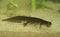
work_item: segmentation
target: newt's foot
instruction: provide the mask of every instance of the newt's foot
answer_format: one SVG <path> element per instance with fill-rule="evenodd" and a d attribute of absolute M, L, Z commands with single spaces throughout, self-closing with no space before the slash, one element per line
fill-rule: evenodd
<path fill-rule="evenodd" d="M 24 25 L 24 27 L 28 24 L 26 23 L 22 24 Z"/>

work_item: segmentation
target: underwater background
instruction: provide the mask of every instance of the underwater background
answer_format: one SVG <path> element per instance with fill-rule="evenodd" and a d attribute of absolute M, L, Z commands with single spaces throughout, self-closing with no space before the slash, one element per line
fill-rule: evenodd
<path fill-rule="evenodd" d="M 0 36 L 3 37 L 60 37 L 60 0 L 0 0 Z M 23 23 L 19 23 L 7 22 L 1 20 L 6 19 L 10 17 L 14 17 L 15 16 L 24 16 L 35 17 L 44 19 L 45 20 L 53 22 L 52 23 L 51 27 L 42 26 L 42 28 L 39 28 L 39 25 L 34 26 L 34 24 L 31 25 L 29 24 L 25 27 L 24 28 Z"/>

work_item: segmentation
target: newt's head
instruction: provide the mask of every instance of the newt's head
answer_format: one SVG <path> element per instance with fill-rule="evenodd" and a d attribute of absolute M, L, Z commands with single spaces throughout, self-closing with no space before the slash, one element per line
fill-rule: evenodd
<path fill-rule="evenodd" d="M 47 27 L 49 27 L 53 24 L 50 22 L 49 22 L 47 23 Z"/>

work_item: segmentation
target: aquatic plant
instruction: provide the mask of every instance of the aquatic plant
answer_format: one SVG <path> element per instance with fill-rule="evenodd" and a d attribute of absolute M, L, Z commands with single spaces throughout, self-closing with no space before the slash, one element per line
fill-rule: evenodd
<path fill-rule="evenodd" d="M 32 10 L 33 12 L 36 8 L 36 0 L 32 0 Z"/>
<path fill-rule="evenodd" d="M 18 8 L 18 5 L 12 1 L 8 1 L 10 2 L 7 4 L 7 9 L 10 10 Z"/>
<path fill-rule="evenodd" d="M 37 0 L 37 7 L 40 6 L 41 7 L 45 7 L 45 4 L 46 0 Z"/>
<path fill-rule="evenodd" d="M 38 6 L 43 7 L 44 9 L 46 0 L 32 0 L 32 11 L 35 11 Z"/>

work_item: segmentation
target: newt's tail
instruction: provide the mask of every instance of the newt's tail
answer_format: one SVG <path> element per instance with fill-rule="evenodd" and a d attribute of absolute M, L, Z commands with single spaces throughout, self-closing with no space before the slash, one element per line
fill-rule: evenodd
<path fill-rule="evenodd" d="M 16 18 L 11 19 L 13 18 L 9 18 L 7 19 L 3 19 L 2 21 L 12 22 L 16 22 L 15 23 L 17 22 L 18 23 L 22 22 L 18 19 L 14 19 Z"/>
<path fill-rule="evenodd" d="M 1 21 L 8 21 L 10 19 L 4 19 Z"/>

